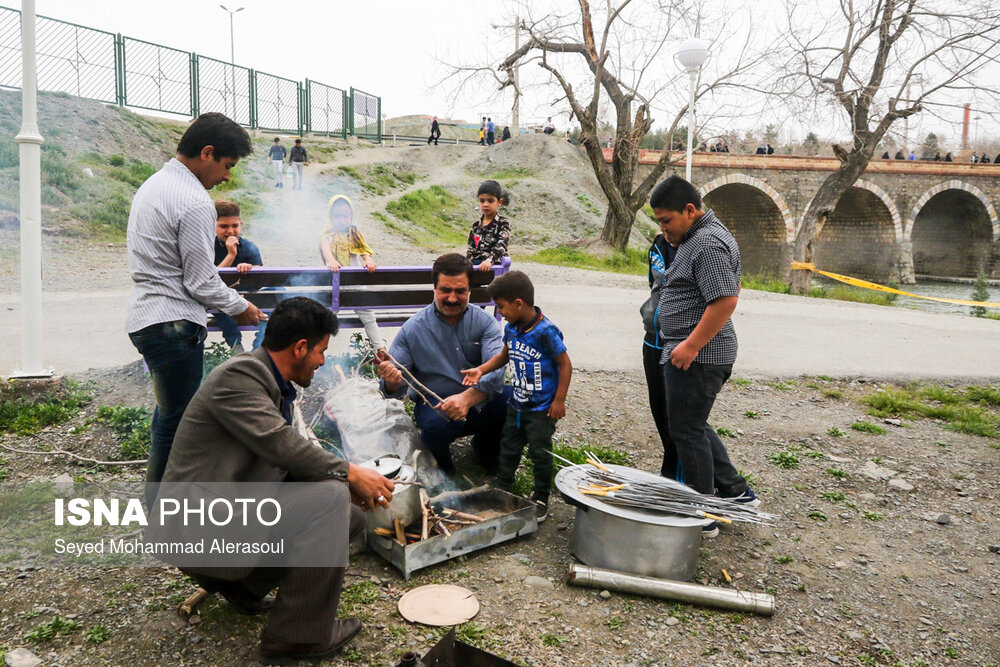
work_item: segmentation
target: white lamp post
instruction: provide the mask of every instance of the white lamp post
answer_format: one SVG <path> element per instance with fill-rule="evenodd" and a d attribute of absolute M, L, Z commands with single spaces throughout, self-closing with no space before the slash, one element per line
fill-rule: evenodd
<path fill-rule="evenodd" d="M 41 264 L 40 151 L 43 140 L 37 122 L 36 21 L 34 0 L 25 0 L 22 5 L 21 19 L 22 65 L 22 126 L 15 140 L 19 145 L 20 193 L 21 289 L 22 293 L 22 368 L 14 373 L 14 377 L 48 377 L 52 371 L 42 368 L 42 305 Z"/>
<path fill-rule="evenodd" d="M 233 115 L 234 117 L 236 112 L 235 89 L 235 76 L 234 41 L 233 15 L 243 10 L 244 6 L 234 10 L 229 10 L 225 5 L 219 4 L 220 8 L 229 13 L 230 20 L 231 36 L 231 86 L 232 84 L 231 94 L 233 101 Z"/>
<path fill-rule="evenodd" d="M 675 54 L 675 61 L 688 72 L 690 83 L 690 93 L 688 109 L 687 146 L 686 173 L 686 180 L 691 181 L 694 126 L 694 110 L 697 79 L 700 69 L 709 56 L 709 42 L 696 38 L 689 38 L 682 43 Z"/>

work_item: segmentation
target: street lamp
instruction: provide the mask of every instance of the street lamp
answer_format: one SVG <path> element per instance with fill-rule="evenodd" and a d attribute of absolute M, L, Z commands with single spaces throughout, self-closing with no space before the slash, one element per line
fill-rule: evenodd
<path fill-rule="evenodd" d="M 686 180 L 691 181 L 694 125 L 694 110 L 697 79 L 700 69 L 709 56 L 709 42 L 696 38 L 689 38 L 681 44 L 674 57 L 678 64 L 687 71 L 690 81 L 690 93 L 688 109 L 687 146 L 686 175 Z"/>
<path fill-rule="evenodd" d="M 229 10 L 225 5 L 219 4 L 220 8 L 229 13 L 231 33 L 231 94 L 233 102 L 233 116 L 236 116 L 235 90 L 235 70 L 234 47 L 233 15 L 243 10 L 244 6 L 234 10 Z"/>

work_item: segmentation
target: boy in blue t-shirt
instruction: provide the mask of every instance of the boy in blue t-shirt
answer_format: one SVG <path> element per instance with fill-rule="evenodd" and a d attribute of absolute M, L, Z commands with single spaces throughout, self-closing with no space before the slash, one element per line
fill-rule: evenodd
<path fill-rule="evenodd" d="M 572 365 L 564 343 L 561 331 L 534 306 L 534 288 L 527 275 L 519 271 L 512 271 L 495 279 L 487 288 L 488 295 L 496 302 L 497 309 L 507 322 L 504 333 L 504 347 L 502 351 L 477 368 L 462 371 L 465 385 L 475 385 L 484 374 L 497 370 L 508 363 L 513 386 L 513 395 L 509 404 L 500 447 L 497 487 L 510 491 L 526 443 L 534 468 L 532 499 L 535 503 L 539 523 L 546 519 L 553 471 L 552 438 L 557 420 L 565 416 L 565 403 L 572 372 Z"/>

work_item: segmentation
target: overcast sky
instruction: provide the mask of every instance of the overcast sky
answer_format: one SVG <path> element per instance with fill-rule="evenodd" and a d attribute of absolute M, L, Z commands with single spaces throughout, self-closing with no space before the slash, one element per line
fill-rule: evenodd
<path fill-rule="evenodd" d="M 487 86 L 468 91 L 456 101 L 439 83 L 447 69 L 438 61 L 468 63 L 484 61 L 485 54 L 506 54 L 514 43 L 491 26 L 505 18 L 497 13 L 502 3 L 479 0 L 370 0 L 366 2 L 318 1 L 230 0 L 224 3 L 229 9 L 246 8 L 234 16 L 236 63 L 272 74 L 301 81 L 307 78 L 347 89 L 350 85 L 382 97 L 382 111 L 389 117 L 414 114 L 433 114 L 472 121 L 485 113 L 503 121 L 509 120 L 510 96 L 495 96 Z M 157 43 L 228 61 L 230 54 L 229 15 L 212 0 L 36 0 L 38 14 Z M 547 115 L 554 115 L 561 129 L 566 127 L 568 106 L 549 90 L 529 89 L 522 107 L 522 124 L 542 123 Z M 929 130 L 941 134 L 947 143 L 958 144 L 962 109 L 947 111 L 954 119 L 919 118 L 911 123 L 911 137 L 923 137 Z M 844 123 L 834 115 L 832 119 L 786 120 L 782 139 L 801 139 L 807 129 L 816 129 L 821 137 L 835 135 Z M 777 3 L 747 0 L 747 23 L 759 31 L 777 23 L 766 16 Z M 738 115 L 726 121 L 730 126 L 751 130 L 773 120 L 773 115 Z M 1000 137 L 1000 123 L 983 115 L 978 124 L 979 137 Z M 673 72 L 672 54 L 677 45 L 670 41 L 659 58 L 662 71 Z M 533 0 L 529 4 L 536 13 L 553 4 L 567 5 L 559 0 Z M 669 122 L 667 109 L 677 109 L 671 99 L 653 117 Z M 740 105 L 739 95 L 712 103 Z M 4 4 L 20 9 L 19 0 L 0 0 Z M 977 129 L 975 119 L 969 135 L 974 142 Z"/>

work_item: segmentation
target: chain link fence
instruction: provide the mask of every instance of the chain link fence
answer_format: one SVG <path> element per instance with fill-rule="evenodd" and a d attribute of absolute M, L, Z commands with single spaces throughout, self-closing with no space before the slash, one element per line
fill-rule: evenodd
<path fill-rule="evenodd" d="M 349 97 L 342 89 L 306 79 L 305 83 L 261 72 L 194 53 L 38 15 L 36 22 L 38 90 L 59 92 L 112 104 L 193 117 L 206 112 L 221 112 L 245 126 L 260 130 L 346 136 L 353 135 L 374 141 L 382 141 L 381 98 L 352 88 Z M 0 6 L 0 88 L 18 89 L 22 86 L 21 11 Z"/>

